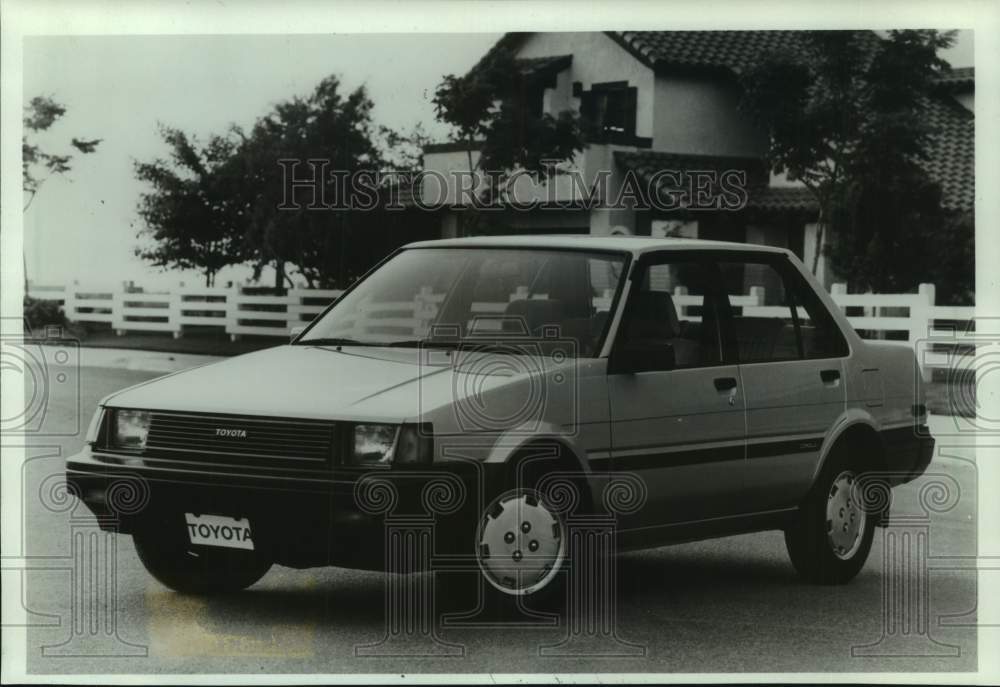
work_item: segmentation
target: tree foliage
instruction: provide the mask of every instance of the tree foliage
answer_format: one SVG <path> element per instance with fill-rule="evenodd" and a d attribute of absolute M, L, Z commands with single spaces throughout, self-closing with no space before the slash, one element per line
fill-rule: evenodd
<path fill-rule="evenodd" d="M 485 171 L 479 193 L 486 202 L 499 200 L 505 177 L 516 170 L 528 174 L 536 180 L 547 180 L 559 172 L 559 164 L 570 160 L 586 146 L 587 127 L 576 111 L 566 110 L 554 114 L 541 112 L 542 83 L 536 75 L 523 72 L 513 52 L 505 46 L 498 46 L 464 76 L 446 75 L 436 89 L 433 102 L 438 120 L 453 127 L 455 141 L 465 144 L 469 173 Z M 467 209 L 467 229 L 475 225 L 479 217 Z M 481 153 L 474 164 L 473 151 Z"/>
<path fill-rule="evenodd" d="M 24 111 L 23 122 L 24 133 L 22 139 L 22 186 L 27 198 L 23 210 L 28 209 L 44 183 L 53 176 L 64 174 L 72 170 L 73 152 L 55 153 L 45 151 L 36 140 L 36 135 L 47 131 L 66 114 L 66 108 L 48 96 L 36 96 L 30 100 Z M 87 139 L 72 137 L 68 145 L 80 154 L 89 154 L 95 152 L 102 139 Z"/>
<path fill-rule="evenodd" d="M 773 171 L 801 181 L 811 191 L 820 208 L 815 271 L 827 226 L 838 236 L 828 249 L 834 264 L 855 288 L 909 289 L 928 277 L 940 238 L 963 223 L 947 217 L 940 205 L 941 190 L 927 175 L 922 166 L 934 131 L 928 123 L 927 110 L 937 76 L 950 67 L 937 53 L 954 42 L 954 33 L 929 30 L 891 31 L 884 40 L 867 31 L 808 31 L 800 51 L 772 54 L 742 77 L 743 107 L 770 136 L 769 160 Z"/>
<path fill-rule="evenodd" d="M 311 178 L 320 168 L 307 165 L 309 160 L 328 160 L 323 181 L 325 203 L 346 207 L 359 200 L 353 183 L 343 182 L 358 172 L 380 170 L 384 159 L 374 140 L 385 131 L 375 128 L 371 114 L 373 104 L 363 85 L 344 96 L 338 78 L 331 76 L 320 82 L 311 94 L 280 103 L 257 122 L 246 136 L 233 161 L 247 181 L 241 201 L 248 214 L 246 239 L 257 277 L 265 265 L 275 267 L 275 287 L 290 282 L 285 265 L 294 265 L 309 285 L 332 286 L 346 281 L 345 273 L 350 263 L 344 257 L 352 241 L 362 240 L 363 228 L 374 221 L 372 213 L 376 208 L 352 210 L 322 210 L 309 207 L 313 199 L 308 191 L 301 192 L 294 198 L 286 198 L 285 170 L 278 164 L 278 160 L 296 160 L 300 163 L 295 171 L 296 178 Z M 299 205 L 298 209 L 277 209 L 289 205 Z"/>
<path fill-rule="evenodd" d="M 136 253 L 157 266 L 200 269 L 210 284 L 218 270 L 227 265 L 248 263 L 256 280 L 269 265 L 274 271 L 274 288 L 291 286 L 293 273 L 302 277 L 310 287 L 339 287 L 348 285 L 373 262 L 372 253 L 385 248 L 386 213 L 376 186 L 381 180 L 375 173 L 391 168 L 408 173 L 419 168 L 426 136 L 418 126 L 408 136 L 372 122 L 373 104 L 363 86 L 343 94 L 339 80 L 333 75 L 322 80 L 309 95 L 277 103 L 247 130 L 232 126 L 225 136 L 212 136 L 204 146 L 177 129 L 163 128 L 163 136 L 171 151 L 170 159 L 136 164 L 136 176 L 150 186 L 140 201 L 139 214 L 146 228 L 139 234 L 152 241 Z M 316 175 L 323 192 L 313 195 L 313 187 L 291 187 L 288 182 L 312 179 Z"/>
<path fill-rule="evenodd" d="M 160 125 L 160 135 L 170 151 L 167 159 L 133 163 L 136 177 L 150 188 L 139 197 L 138 213 L 144 225 L 137 238 L 149 239 L 148 243 L 136 248 L 136 255 L 160 268 L 197 269 L 203 273 L 206 286 L 213 286 L 216 273 L 224 267 L 244 261 L 246 255 L 243 237 L 246 213 L 238 204 L 238 193 L 244 180 L 232 173 L 231 160 L 240 142 L 233 131 L 227 136 L 213 136 L 203 145 L 195 138 L 177 129 Z"/>
<path fill-rule="evenodd" d="M 66 114 L 66 108 L 49 96 L 37 96 L 32 98 L 24 109 L 23 118 L 22 153 L 22 187 L 25 197 L 23 212 L 27 212 L 46 181 L 54 176 L 67 174 L 72 168 L 72 163 L 75 154 L 90 154 L 95 152 L 102 139 L 87 139 L 72 137 L 68 145 L 77 152 L 68 151 L 61 153 L 48 152 L 37 140 L 38 135 L 50 130 L 52 126 Z M 28 290 L 28 279 L 26 259 L 23 264 L 24 268 L 24 287 L 26 295 Z"/>

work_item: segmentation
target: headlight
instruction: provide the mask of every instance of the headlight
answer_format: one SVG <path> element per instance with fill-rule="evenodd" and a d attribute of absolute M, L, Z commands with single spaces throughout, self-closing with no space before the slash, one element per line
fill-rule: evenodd
<path fill-rule="evenodd" d="M 358 465 L 388 465 L 391 461 L 396 440 L 400 425 L 372 424 L 359 424 L 354 426 L 354 434 L 352 456 L 352 463 Z"/>
<path fill-rule="evenodd" d="M 425 464 L 431 462 L 433 445 L 430 424 L 418 425 L 359 424 L 354 426 L 353 444 L 350 462 L 355 465 L 366 466 L 383 466 L 387 467 L 391 464 Z"/>
<path fill-rule="evenodd" d="M 118 448 L 140 450 L 145 447 L 150 421 L 150 415 L 149 411 L 127 410 L 116 410 L 114 416 L 114 424 L 113 447 Z"/>

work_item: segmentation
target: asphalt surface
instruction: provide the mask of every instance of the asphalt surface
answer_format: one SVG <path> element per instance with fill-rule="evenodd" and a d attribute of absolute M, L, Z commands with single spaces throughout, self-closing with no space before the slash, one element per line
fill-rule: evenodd
<path fill-rule="evenodd" d="M 567 636 L 567 625 L 438 628 L 438 643 L 422 642 L 384 651 L 421 651 L 421 656 L 362 656 L 358 646 L 378 643 L 386 634 L 382 574 L 330 568 L 302 570 L 275 567 L 248 592 L 209 599 L 174 594 L 150 578 L 137 558 L 130 536 L 113 536 L 112 569 L 98 568 L 98 575 L 114 592 L 96 593 L 73 584 L 71 533 L 92 531 L 93 520 L 84 507 L 56 503 L 44 495 L 60 474 L 64 457 L 80 449 L 86 425 L 100 397 L 157 375 L 117 369 L 81 368 L 78 403 L 74 384 L 53 386 L 42 431 L 35 438 L 23 471 L 27 557 L 43 569 L 27 573 L 28 669 L 30 673 L 242 673 L 587 672 L 748 672 L 967 671 L 976 669 L 975 573 L 954 569 L 956 557 L 976 555 L 976 469 L 970 436 L 945 436 L 953 425 L 948 417 L 931 418 L 941 447 L 930 469 L 958 485 L 956 502 L 930 518 L 927 613 L 930 639 L 919 631 L 901 645 L 878 644 L 884 656 L 852 656 L 852 647 L 875 643 L 883 636 L 884 545 L 879 533 L 867 564 L 852 584 L 830 588 L 799 582 L 787 558 L 781 532 L 767 532 L 625 554 L 618 558 L 617 638 L 604 636 L 587 643 L 582 655 L 549 656 L 542 647 L 557 645 Z M 927 477 L 895 490 L 894 513 L 923 513 L 917 499 Z M 610 650 L 638 655 L 612 657 L 592 655 Z M 903 581 L 896 567 L 887 579 L 894 585 Z M 427 655 L 431 650 L 452 655 Z"/>

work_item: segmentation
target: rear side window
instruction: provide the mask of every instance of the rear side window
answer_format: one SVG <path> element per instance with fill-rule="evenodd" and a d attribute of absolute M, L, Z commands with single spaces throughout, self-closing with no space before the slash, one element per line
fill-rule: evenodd
<path fill-rule="evenodd" d="M 730 304 L 732 335 L 736 343 L 740 362 L 747 363 L 840 357 L 847 354 L 847 345 L 833 318 L 805 280 L 786 262 L 780 259 L 750 259 L 719 262 L 724 288 Z"/>

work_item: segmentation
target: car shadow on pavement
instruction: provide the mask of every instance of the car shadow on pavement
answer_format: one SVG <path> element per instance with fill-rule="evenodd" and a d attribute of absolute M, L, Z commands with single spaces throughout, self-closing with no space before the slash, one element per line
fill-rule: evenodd
<path fill-rule="evenodd" d="M 745 597 L 749 589 L 773 597 L 775 589 L 803 587 L 789 562 L 773 557 L 749 557 L 741 550 L 730 551 L 728 546 L 700 544 L 696 547 L 677 546 L 619 555 L 617 564 L 618 605 L 625 607 L 647 604 L 670 603 L 685 597 L 699 597 L 709 592 L 722 597 Z M 302 571 L 277 568 L 255 586 L 241 593 L 213 597 L 207 601 L 207 616 L 217 618 L 220 623 L 230 622 L 234 615 L 252 618 L 257 622 L 280 624 L 308 620 L 324 624 L 332 622 L 362 627 L 383 622 L 385 605 L 385 574 L 351 571 L 332 568 Z M 440 610 L 451 611 L 462 602 L 454 598 L 437 598 L 435 606 Z M 449 587 L 437 586 L 437 594 L 449 594 Z"/>

